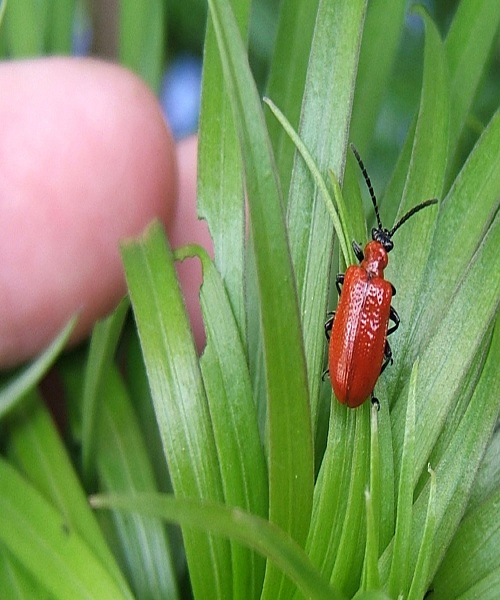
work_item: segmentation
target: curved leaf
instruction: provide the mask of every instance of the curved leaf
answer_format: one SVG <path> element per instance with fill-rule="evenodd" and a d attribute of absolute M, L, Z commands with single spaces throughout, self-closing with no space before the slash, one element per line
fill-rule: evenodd
<path fill-rule="evenodd" d="M 125 271 L 151 389 L 156 416 L 174 490 L 179 497 L 207 498 L 222 501 L 223 493 L 218 459 L 205 392 L 189 324 L 177 281 L 173 256 L 161 227 L 156 223 L 149 228 L 143 241 L 126 243 L 122 249 Z M 231 554 L 228 542 L 185 529 L 183 533 L 193 588 L 197 594 L 207 590 L 218 596 L 230 595 L 232 591 Z"/>
<path fill-rule="evenodd" d="M 3 385 L 0 391 L 0 418 L 10 411 L 16 404 L 20 402 L 27 393 L 37 385 L 52 365 L 65 346 L 76 324 L 78 316 L 75 316 L 69 321 L 58 335 L 45 351 L 30 364 L 14 375 Z"/>
<path fill-rule="evenodd" d="M 126 588 L 119 584 L 113 576 L 70 524 L 64 515 L 56 510 L 4 460 L 0 458 L 0 539 L 9 550 L 39 584 L 41 588 L 48 591 L 53 598 L 64 600 L 69 598 L 86 599 L 132 598 L 132 594 Z"/>
<path fill-rule="evenodd" d="M 255 261 L 262 333 L 262 346 L 265 369 L 268 423 L 269 518 L 300 542 L 304 541 L 307 533 L 312 502 L 313 476 L 312 435 L 310 421 L 308 392 L 296 292 L 285 227 L 282 200 L 259 98 L 248 65 L 242 42 L 229 6 L 221 0 L 208 0 L 241 145 L 248 197 L 252 240 Z M 281 586 L 282 574 L 270 568 L 265 577 L 272 582 L 267 590 L 275 597 Z"/>
<path fill-rule="evenodd" d="M 272 523 L 238 509 L 212 503 L 204 503 L 190 499 L 180 499 L 165 495 L 144 494 L 139 497 L 132 498 L 113 496 L 97 496 L 92 499 L 92 504 L 99 508 L 112 508 L 133 511 L 178 522 L 186 526 L 195 527 L 239 540 L 267 556 L 295 582 L 305 597 L 321 599 L 340 600 L 344 597 L 321 578 L 297 543 Z"/>

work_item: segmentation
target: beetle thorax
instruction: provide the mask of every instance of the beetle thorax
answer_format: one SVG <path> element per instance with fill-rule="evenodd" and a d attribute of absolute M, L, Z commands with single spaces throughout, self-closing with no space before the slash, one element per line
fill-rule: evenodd
<path fill-rule="evenodd" d="M 383 272 L 388 264 L 388 256 L 387 252 L 381 243 L 377 241 L 371 241 L 365 246 L 364 253 L 364 258 L 360 265 L 372 276 L 383 277 Z"/>

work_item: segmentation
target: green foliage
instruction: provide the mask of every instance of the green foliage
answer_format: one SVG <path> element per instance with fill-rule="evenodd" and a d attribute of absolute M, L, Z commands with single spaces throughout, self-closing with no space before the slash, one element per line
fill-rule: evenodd
<path fill-rule="evenodd" d="M 411 16 L 423 25 L 422 73 L 407 73 L 420 94 L 395 163 L 384 149 L 383 123 L 395 89 L 393 71 L 405 22 L 404 2 L 373 1 L 352 0 L 290 0 L 282 2 L 265 103 L 261 101 L 248 64 L 245 47 L 251 5 L 245 0 L 208 0 L 209 20 L 205 44 L 198 184 L 200 214 L 207 220 L 214 242 L 215 260 L 193 245 L 173 253 L 161 226 L 153 224 L 141 239 L 123 244 L 123 260 L 143 361 L 138 358 L 135 330 L 119 345 L 127 301 L 110 318 L 96 326 L 87 356 L 77 352 L 58 361 L 67 399 L 69 439 L 82 447 L 73 463 L 34 387 L 69 333 L 65 331 L 41 359 L 4 388 L 4 456 L 0 462 L 0 589 L 24 591 L 24 597 L 178 598 L 186 574 L 196 598 L 421 598 L 432 587 L 434 598 L 467 597 L 497 598 L 500 590 L 499 470 L 500 435 L 495 429 L 500 410 L 500 329 L 498 325 L 500 253 L 500 112 L 498 102 L 477 134 L 470 127 L 498 31 L 500 14 L 494 1 L 461 0 L 445 38 L 430 15 L 420 8 Z M 355 163 L 348 155 L 349 140 L 383 158 L 392 169 L 386 191 L 378 196 L 385 225 L 422 200 L 437 197 L 438 207 L 426 209 L 397 232 L 386 275 L 399 291 L 394 302 L 403 322 L 393 340 L 394 362 L 377 383 L 380 412 L 366 404 L 353 411 L 335 401 L 328 381 L 321 381 L 325 351 L 322 329 L 329 302 L 330 274 L 351 261 L 350 239 L 365 242 L 366 229 Z M 121 31 L 122 57 L 155 86 L 161 57 L 159 24 L 133 14 L 139 3 L 125 3 Z M 201 260 L 203 275 L 201 303 L 207 339 L 203 355 L 197 355 L 175 270 L 175 260 Z M 176 542 L 176 532 L 164 527 L 164 520 L 182 526 L 183 546 Z M 14 10 L 5 23 L 13 37 L 20 15 Z M 110 510 L 91 513 L 85 495 L 96 491 L 92 505 Z M 16 40 L 21 54 L 28 40 Z M 115 367 L 117 353 L 126 374 Z"/>

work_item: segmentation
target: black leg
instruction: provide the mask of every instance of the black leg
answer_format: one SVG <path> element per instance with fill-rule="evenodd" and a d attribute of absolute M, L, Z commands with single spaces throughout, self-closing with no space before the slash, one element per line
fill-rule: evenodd
<path fill-rule="evenodd" d="M 337 274 L 336 279 L 336 286 L 338 293 L 339 297 L 341 293 L 341 285 L 343 285 L 345 276 L 342 272 L 341 274 Z"/>
<path fill-rule="evenodd" d="M 371 404 L 376 406 L 378 412 L 380 409 L 380 403 L 378 399 L 374 396 L 373 392 L 372 390 L 371 397 Z"/>
<path fill-rule="evenodd" d="M 324 326 L 326 339 L 329 340 L 330 338 L 331 331 L 335 314 L 335 310 L 327 313 L 327 319 Z M 336 279 L 336 287 L 338 292 L 339 298 L 341 294 L 341 287 L 344 282 L 344 275 L 342 272 L 341 274 L 337 274 Z"/>
<path fill-rule="evenodd" d="M 389 335 L 396 331 L 400 324 L 400 319 L 398 314 L 392 306 L 391 305 L 390 310 L 389 320 L 393 321 L 394 325 L 393 326 L 388 328 L 387 335 Z"/>
<path fill-rule="evenodd" d="M 392 352 L 391 348 L 387 340 L 386 341 L 384 351 L 384 360 L 381 369 L 380 374 L 382 374 L 385 369 L 388 365 L 393 363 Z"/>
<path fill-rule="evenodd" d="M 329 341 L 333 324 L 335 314 L 334 310 L 333 312 L 328 312 L 327 315 L 327 319 L 324 325 L 325 335 L 326 339 Z"/>
<path fill-rule="evenodd" d="M 360 262 L 364 259 L 364 255 L 362 247 L 354 240 L 353 239 L 352 246 L 353 250 L 357 258 Z"/>

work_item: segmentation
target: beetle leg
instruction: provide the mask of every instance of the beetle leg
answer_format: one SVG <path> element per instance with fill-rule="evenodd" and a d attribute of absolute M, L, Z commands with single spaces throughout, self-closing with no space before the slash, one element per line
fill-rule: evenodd
<path fill-rule="evenodd" d="M 373 392 L 372 390 L 371 397 L 371 403 L 377 407 L 377 411 L 381 410 L 380 409 L 380 403 L 378 399 L 374 396 Z"/>
<path fill-rule="evenodd" d="M 398 314 L 395 309 L 391 306 L 390 309 L 389 320 L 393 321 L 394 325 L 393 326 L 388 328 L 387 335 L 389 335 L 393 333 L 399 327 L 400 323 L 400 319 Z"/>
<path fill-rule="evenodd" d="M 391 348 L 387 340 L 386 340 L 385 344 L 384 353 L 384 360 L 381 369 L 380 374 L 382 374 L 385 369 L 388 365 L 393 363 L 392 352 Z"/>
<path fill-rule="evenodd" d="M 360 262 L 364 260 L 364 255 L 362 247 L 354 240 L 352 242 L 352 247 L 355 254 L 357 258 Z"/>
<path fill-rule="evenodd" d="M 336 286 L 338 293 L 339 297 L 341 293 L 341 285 L 343 285 L 345 276 L 345 274 L 341 273 L 336 275 Z"/>
<path fill-rule="evenodd" d="M 329 341 L 333 324 L 335 313 L 334 311 L 327 313 L 327 319 L 324 325 L 325 335 L 326 339 Z"/>
<path fill-rule="evenodd" d="M 391 282 L 392 296 L 395 296 L 396 294 L 396 289 L 392 283 Z"/>
<path fill-rule="evenodd" d="M 327 319 L 324 326 L 326 339 L 329 340 L 335 314 L 335 310 L 327 313 Z M 341 293 L 341 285 L 343 285 L 345 276 L 342 272 L 341 274 L 337 274 L 336 279 L 336 286 L 339 297 Z"/>
<path fill-rule="evenodd" d="M 322 372 L 322 376 L 321 377 L 322 381 L 325 381 L 326 377 L 329 376 L 329 369 L 327 368 Z"/>

